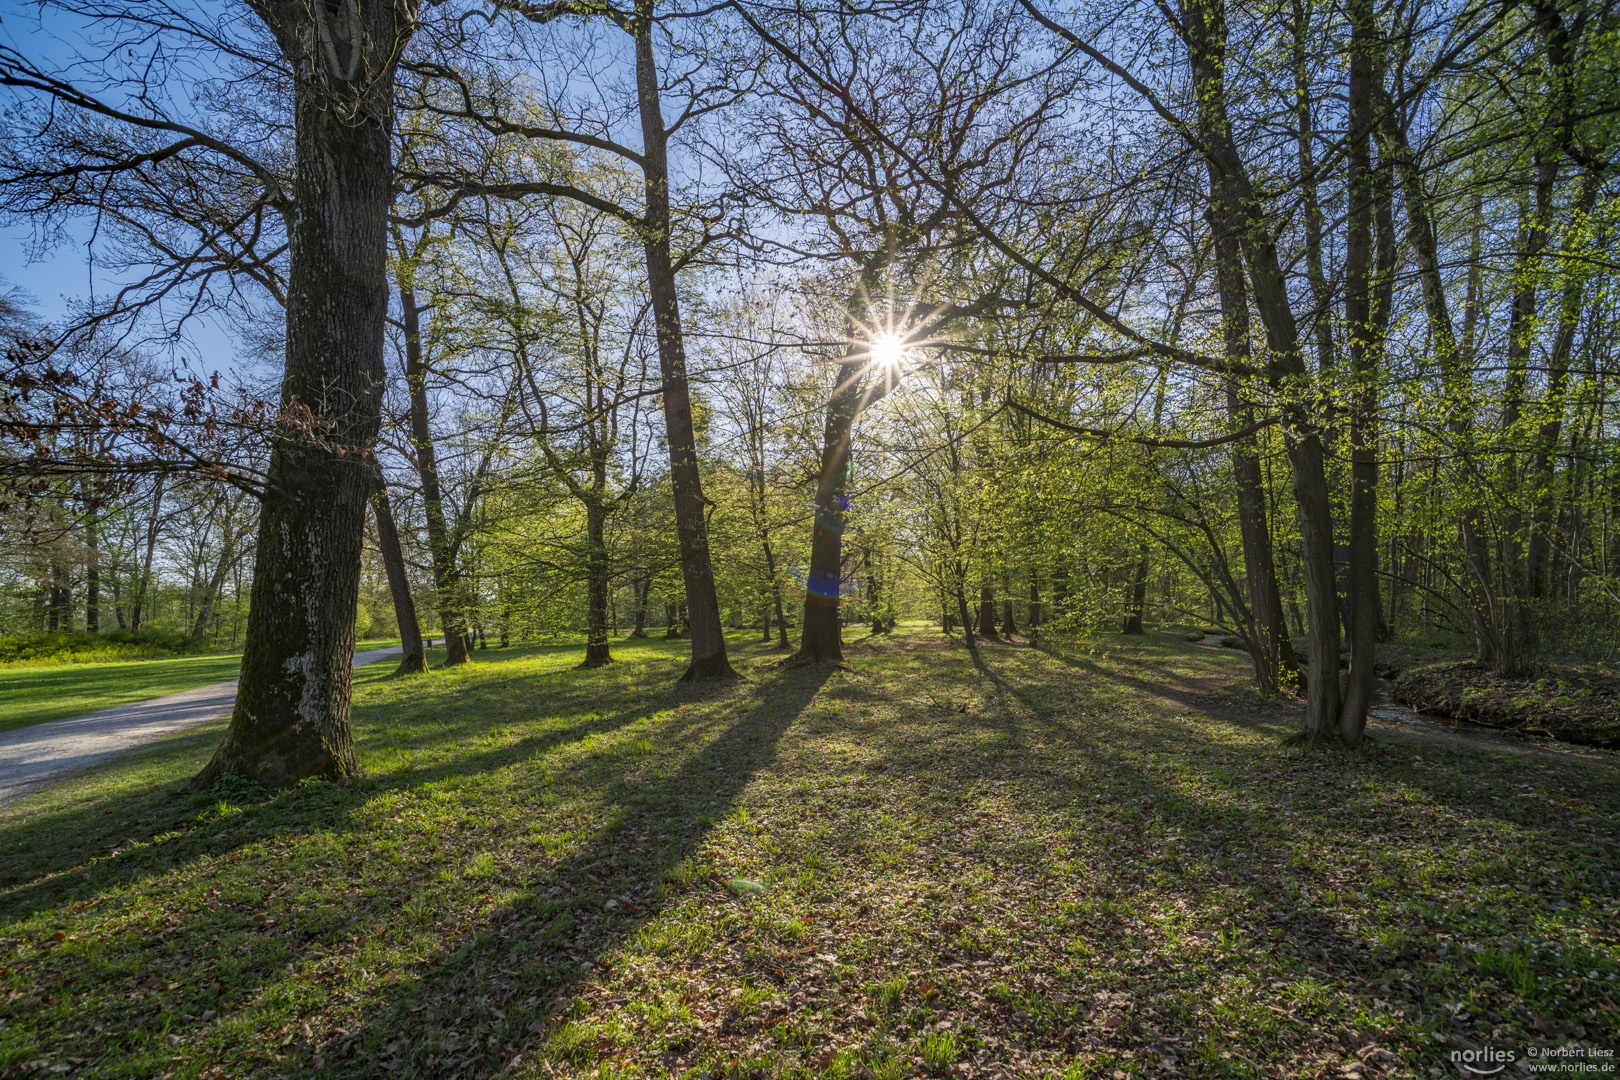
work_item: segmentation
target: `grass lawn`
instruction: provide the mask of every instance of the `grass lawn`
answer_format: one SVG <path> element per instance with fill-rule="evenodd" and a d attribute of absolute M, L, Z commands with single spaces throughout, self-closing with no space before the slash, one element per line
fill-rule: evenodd
<path fill-rule="evenodd" d="M 1453 730 L 1377 725 L 1366 749 L 1311 754 L 1281 746 L 1295 714 L 1244 691 L 1243 656 L 1172 640 L 1101 637 L 1059 655 L 994 643 L 973 654 L 917 627 L 892 638 L 850 646 L 850 669 L 787 670 L 753 641 L 735 645 L 745 682 L 722 688 L 677 686 L 685 642 L 618 645 L 618 665 L 578 672 L 578 646 L 491 651 L 461 670 L 397 679 L 385 663 L 358 674 L 354 714 L 364 779 L 267 794 L 229 782 L 189 799 L 176 789 L 210 754 L 220 723 L 173 736 L 0 810 L 0 1075 L 194 1078 L 586 1076 L 787 1077 L 1426 1077 L 1457 1074 L 1452 1051 L 1562 1044 L 1612 1048 L 1619 1033 L 1620 757 Z"/>
<path fill-rule="evenodd" d="M 101 663 L 0 667 L 0 732 L 162 696 L 238 677 L 241 653 L 213 653 L 203 655 Z M 399 645 L 398 639 L 360 642 L 357 648 L 362 651 Z"/>
<path fill-rule="evenodd" d="M 239 652 L 142 660 L 33 667 L 0 667 L 0 732 L 161 696 L 236 678 L 241 660 Z"/>

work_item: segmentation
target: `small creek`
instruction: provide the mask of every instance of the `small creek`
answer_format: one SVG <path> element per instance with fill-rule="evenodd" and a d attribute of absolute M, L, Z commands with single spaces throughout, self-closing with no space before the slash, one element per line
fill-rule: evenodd
<path fill-rule="evenodd" d="M 1386 721 L 1409 724 L 1430 724 L 1450 727 L 1489 730 L 1499 730 L 1487 725 L 1464 719 L 1454 718 L 1433 712 L 1416 710 L 1395 700 L 1392 680 L 1379 675 L 1374 681 L 1371 704 L 1368 711 L 1370 716 Z M 1207 634 L 1198 644 L 1210 647 L 1220 648 L 1221 634 Z"/>

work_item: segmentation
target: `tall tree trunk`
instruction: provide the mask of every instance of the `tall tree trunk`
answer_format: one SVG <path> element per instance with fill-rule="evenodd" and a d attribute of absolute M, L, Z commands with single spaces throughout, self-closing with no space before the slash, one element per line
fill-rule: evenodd
<path fill-rule="evenodd" d="M 1185 0 L 1182 11 L 1199 103 L 1199 134 L 1210 170 L 1213 199 L 1236 233 L 1247 267 L 1253 301 L 1265 331 L 1269 355 L 1265 376 L 1275 387 L 1287 389 L 1281 409 L 1283 432 L 1300 530 L 1310 636 L 1305 737 L 1311 744 L 1335 732 L 1339 711 L 1337 586 L 1334 563 L 1332 519 L 1320 418 L 1307 390 L 1309 376 L 1302 358 L 1298 327 L 1289 303 L 1288 286 L 1275 243 L 1226 119 L 1224 82 L 1226 27 L 1223 0 Z"/>
<path fill-rule="evenodd" d="M 581 668 L 596 668 L 612 662 L 608 630 L 608 596 L 610 587 L 611 567 L 605 532 L 607 513 L 598 496 L 586 505 L 587 545 L 587 634 L 586 653 Z"/>
<path fill-rule="evenodd" d="M 1532 507 L 1527 572 L 1530 595 L 1539 598 L 1551 593 L 1552 537 L 1559 503 L 1552 462 L 1562 436 L 1571 353 L 1583 303 L 1584 274 L 1564 269 L 1568 275 L 1560 296 L 1558 319 L 1548 356 L 1548 387 L 1541 409 L 1542 419 L 1534 440 L 1535 448 L 1529 474 L 1529 500 Z M 1590 168 L 1583 172 L 1568 224 L 1572 234 L 1580 236 L 1596 200 L 1598 173 Z"/>
<path fill-rule="evenodd" d="M 447 522 L 439 476 L 427 394 L 427 366 L 422 347 L 421 318 L 424 306 L 418 304 L 414 288 L 414 268 L 403 258 L 398 281 L 402 315 L 405 379 L 410 407 L 411 443 L 420 482 L 429 553 L 434 575 L 436 603 L 446 646 L 446 668 L 468 663 L 470 656 L 466 644 L 467 619 L 456 553 Z M 399 229 L 394 230 L 395 243 L 403 255 L 404 243 Z"/>
<path fill-rule="evenodd" d="M 1471 263 L 1468 272 L 1464 335 L 1459 343 L 1451 318 L 1429 198 L 1423 186 L 1422 174 L 1387 92 L 1377 86 L 1379 123 L 1376 133 L 1382 153 L 1388 154 L 1396 175 L 1408 221 L 1407 241 L 1417 266 L 1436 357 L 1446 390 L 1445 423 L 1455 453 L 1469 461 L 1479 460 L 1474 430 L 1473 355 L 1482 300 L 1480 284 L 1482 209 L 1477 199 L 1472 216 Z M 1503 675 L 1519 670 L 1523 653 L 1515 629 L 1524 622 L 1523 604 L 1510 575 L 1499 574 L 1491 553 L 1484 513 L 1469 500 L 1457 515 L 1458 536 L 1464 555 L 1465 581 L 1479 660 Z"/>
<path fill-rule="evenodd" d="M 1266 489 L 1255 435 L 1250 435 L 1232 444 L 1232 465 L 1250 608 L 1255 627 L 1248 644 L 1257 683 L 1263 692 L 1272 693 L 1299 680 L 1300 671 L 1288 633 L 1277 579 L 1266 500 Z M 1246 365 L 1250 359 L 1250 318 L 1238 241 L 1223 215 L 1212 212 L 1217 285 L 1221 309 L 1225 355 L 1229 360 Z M 1228 376 L 1224 387 L 1228 416 L 1238 429 L 1254 425 L 1253 407 L 1240 398 L 1238 379 Z"/>
<path fill-rule="evenodd" d="M 965 573 L 959 573 L 954 593 L 957 609 L 957 617 L 960 621 L 963 629 L 965 644 L 970 650 L 976 647 L 972 618 L 969 607 L 965 585 Z"/>
<path fill-rule="evenodd" d="M 1340 738 L 1350 747 L 1361 744 L 1373 683 L 1380 601 L 1377 577 L 1377 465 L 1374 422 L 1387 293 L 1382 284 L 1394 267 L 1374 264 L 1374 218 L 1380 217 L 1379 247 L 1394 250 L 1388 239 L 1388 190 L 1374 173 L 1371 160 L 1375 99 L 1374 81 L 1380 78 L 1378 29 L 1372 0 L 1348 0 L 1351 28 L 1348 97 L 1346 286 L 1344 304 L 1352 380 L 1349 405 L 1350 423 L 1351 485 L 1346 574 L 1347 629 L 1350 637 L 1350 665 L 1338 723 Z"/>
<path fill-rule="evenodd" d="M 842 660 L 840 625 L 840 596 L 842 581 L 843 534 L 847 521 L 847 486 L 851 459 L 853 426 L 866 401 L 865 385 L 869 356 L 867 345 L 857 339 L 860 323 L 853 313 L 847 320 L 845 353 L 838 366 L 838 381 L 828 400 L 824 418 L 823 443 L 816 494 L 814 502 L 810 566 L 807 579 L 803 627 L 796 659 L 800 661 Z M 852 297 L 851 312 L 858 310 L 859 300 Z M 865 287 L 860 295 L 870 295 Z"/>
<path fill-rule="evenodd" d="M 737 678 L 728 658 L 711 561 L 692 412 L 675 270 L 671 250 L 671 220 L 666 128 L 662 114 L 650 7 L 638 14 L 635 36 L 636 79 L 644 150 L 642 163 L 645 182 L 644 248 L 662 380 L 662 395 L 680 559 L 691 630 L 691 661 L 682 681 Z"/>
<path fill-rule="evenodd" d="M 238 692 L 228 729 L 213 758 L 192 783 L 200 788 L 222 773 L 240 774 L 268 786 L 284 786 L 309 777 L 343 778 L 357 771 L 349 713 L 364 514 L 374 484 L 371 457 L 380 422 L 385 324 L 388 306 L 387 217 L 391 200 L 391 138 L 394 62 L 413 24 L 407 12 L 385 3 L 362 5 L 322 18 L 301 4 L 286 2 L 258 7 L 298 75 L 293 85 L 293 212 L 288 219 L 289 265 L 281 422 L 272 440 Z"/>
<path fill-rule="evenodd" d="M 386 489 L 379 474 L 371 502 L 380 547 L 402 643 L 402 657 L 395 674 L 425 673 L 428 669 L 425 651 L 400 539 Z"/>

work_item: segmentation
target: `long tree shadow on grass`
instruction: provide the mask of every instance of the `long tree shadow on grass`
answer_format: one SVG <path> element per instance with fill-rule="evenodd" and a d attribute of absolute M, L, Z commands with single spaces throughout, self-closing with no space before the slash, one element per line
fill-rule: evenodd
<path fill-rule="evenodd" d="M 103 797 L 69 803 L 54 813 L 0 818 L 0 919 L 25 919 L 37 911 L 64 902 L 82 903 L 104 892 L 176 870 L 186 862 L 205 857 L 234 858 L 237 851 L 268 838 L 291 840 L 313 831 L 343 830 L 365 802 L 380 794 L 487 773 L 504 765 L 622 729 L 671 703 L 663 700 L 630 702 L 614 712 L 589 708 L 598 699 L 600 680 L 582 679 L 571 672 L 540 672 L 515 677 L 544 682 L 547 705 L 526 711 L 552 713 L 562 722 L 530 736 L 472 751 L 466 746 L 493 726 L 488 709 L 506 684 L 467 689 L 453 684 L 432 687 L 439 692 L 413 704 L 415 713 L 431 714 L 431 721 L 412 726 L 398 723 L 397 710 L 372 705 L 356 711 L 357 740 L 368 747 L 369 714 L 384 711 L 390 715 L 389 749 L 409 760 L 339 788 L 331 785 L 256 795 L 223 785 L 189 798 L 179 794 L 171 777 L 127 787 Z M 220 730 L 214 726 L 177 735 L 101 767 L 142 769 L 149 763 L 207 753 Z M 221 834 L 217 802 L 244 804 L 250 812 Z"/>
<path fill-rule="evenodd" d="M 670 874 L 701 846 L 709 826 L 724 817 L 756 773 L 772 765 L 781 737 L 811 702 L 833 669 L 814 668 L 784 672 L 755 690 L 753 706 L 667 776 L 649 785 L 622 777 L 622 761 L 612 754 L 585 761 L 556 782 L 584 786 L 600 780 L 603 821 L 588 842 L 530 880 L 523 896 L 489 913 L 458 947 L 450 947 L 368 1008 L 366 1021 L 353 1031 L 337 1031 L 310 1048 L 342 1076 L 479 1077 L 498 1072 L 567 1010 L 577 984 L 611 962 L 611 951 L 660 908 Z M 694 887 L 724 888 L 698 874 Z M 672 731 L 669 745 L 680 745 L 687 734 Z"/>

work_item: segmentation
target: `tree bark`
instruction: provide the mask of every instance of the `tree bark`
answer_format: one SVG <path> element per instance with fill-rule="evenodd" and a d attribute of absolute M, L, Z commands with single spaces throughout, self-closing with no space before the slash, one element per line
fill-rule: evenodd
<path fill-rule="evenodd" d="M 644 247 L 662 380 L 662 395 L 680 559 L 691 628 L 691 661 L 682 681 L 737 678 L 729 664 L 709 549 L 704 507 L 708 504 L 701 487 L 675 271 L 672 254 L 667 133 L 662 113 L 652 35 L 651 10 L 643 4 L 635 28 L 636 84 L 643 141 L 646 217 L 644 224 Z"/>
<path fill-rule="evenodd" d="M 1375 203 L 1387 199 L 1379 200 L 1371 158 L 1375 100 L 1374 82 L 1379 76 L 1376 16 L 1371 0 L 1348 0 L 1351 32 L 1348 84 L 1347 219 L 1344 308 L 1351 370 L 1350 413 L 1351 490 L 1345 584 L 1350 652 L 1349 670 L 1338 722 L 1340 739 L 1350 747 L 1362 742 L 1373 681 L 1380 599 L 1377 577 L 1377 464 L 1373 416 L 1383 335 L 1380 288 L 1373 263 Z"/>
<path fill-rule="evenodd" d="M 87 551 L 86 571 L 85 627 L 88 634 L 100 633 L 100 592 L 99 505 L 93 504 L 87 511 L 85 526 L 85 542 Z"/>
<path fill-rule="evenodd" d="M 357 771 L 349 712 L 364 513 L 374 483 L 371 456 L 379 426 L 387 297 L 387 217 L 391 201 L 391 137 L 394 62 L 413 24 L 407 11 L 385 3 L 348 8 L 333 14 L 288 2 L 255 5 L 297 74 L 292 90 L 294 163 L 288 231 L 289 265 L 281 420 L 272 440 L 239 688 L 229 726 L 212 760 L 192 783 L 201 788 L 223 773 L 239 774 L 269 786 L 285 786 L 313 776 L 339 780 Z"/>
<path fill-rule="evenodd" d="M 632 638 L 646 638 L 646 618 L 651 586 L 651 577 L 632 583 L 632 590 L 636 601 L 633 632 L 628 636 Z"/>
<path fill-rule="evenodd" d="M 138 631 L 144 622 L 145 604 L 151 583 L 154 554 L 166 476 L 160 473 L 155 480 L 152 506 L 147 525 L 144 555 L 134 597 L 131 602 L 130 630 Z"/>
<path fill-rule="evenodd" d="M 841 661 L 840 595 L 842 586 L 842 539 L 847 520 L 846 490 L 851 454 L 852 431 L 860 403 L 863 364 L 851 342 L 839 367 L 839 378 L 826 407 L 820 468 L 813 508 L 811 555 L 799 648 L 794 658 L 801 661 Z"/>
<path fill-rule="evenodd" d="M 1299 682 L 1300 671 L 1288 633 L 1278 584 L 1266 500 L 1266 489 L 1256 439 L 1252 434 L 1232 444 L 1232 465 L 1251 614 L 1254 623 L 1248 644 L 1257 682 L 1263 692 L 1275 693 L 1285 685 Z M 1212 211 L 1216 272 L 1226 358 L 1246 365 L 1250 359 L 1250 321 L 1241 256 L 1235 236 L 1223 215 Z M 1224 386 L 1228 416 L 1238 429 L 1253 426 L 1253 408 L 1241 399 L 1237 378 L 1228 376 Z"/>
<path fill-rule="evenodd" d="M 1225 14 L 1223 0 L 1188 0 L 1183 5 L 1184 29 L 1199 100 L 1199 134 L 1210 171 L 1212 196 L 1236 233 L 1248 272 L 1251 294 L 1266 334 L 1269 357 L 1265 370 L 1268 381 L 1282 391 L 1282 426 L 1300 529 L 1310 637 L 1305 738 L 1311 745 L 1335 732 L 1339 712 L 1337 584 L 1334 563 L 1332 518 L 1320 425 L 1301 351 L 1298 327 L 1289 303 L 1288 286 L 1275 243 L 1227 121 L 1224 92 Z"/>
<path fill-rule="evenodd" d="M 434 575 L 436 604 L 446 644 L 446 668 L 468 663 L 470 656 L 465 641 L 467 618 L 461 594 L 462 587 L 456 554 L 445 515 L 427 395 L 427 367 L 422 347 L 421 314 L 425 307 L 418 304 L 414 288 L 414 272 L 405 255 L 402 235 L 396 227 L 393 237 L 403 259 L 398 282 L 403 330 L 405 379 L 410 407 L 411 441 L 421 488 L 428 547 Z"/>
<path fill-rule="evenodd" d="M 402 643 L 402 657 L 395 674 L 425 673 L 428 669 L 418 618 L 410 588 L 402 547 L 386 489 L 379 476 L 371 501 L 381 551 Z"/>
<path fill-rule="evenodd" d="M 1144 542 L 1138 547 L 1138 557 L 1133 571 L 1131 596 L 1122 628 L 1122 633 L 1129 635 L 1140 635 L 1144 634 L 1143 615 L 1149 570 L 1149 545 Z"/>
<path fill-rule="evenodd" d="M 993 583 L 987 577 L 981 583 L 976 621 L 976 629 L 980 636 L 990 640 L 998 640 L 995 591 Z"/>
<path fill-rule="evenodd" d="M 608 597 L 610 586 L 611 568 L 605 534 L 607 513 L 599 498 L 586 506 L 587 542 L 587 633 L 586 654 L 580 668 L 596 668 L 612 662 L 608 630 Z"/>

